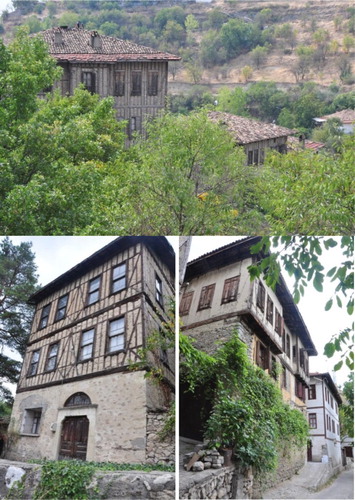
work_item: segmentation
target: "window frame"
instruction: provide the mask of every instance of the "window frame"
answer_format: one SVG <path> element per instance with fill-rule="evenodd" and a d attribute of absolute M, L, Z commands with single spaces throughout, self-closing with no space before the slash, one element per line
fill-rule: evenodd
<path fill-rule="evenodd" d="M 233 277 L 225 279 L 224 284 L 222 295 L 221 304 L 225 304 L 231 302 L 236 301 L 237 299 L 238 292 L 240 280 L 240 275 L 238 275 Z"/>
<path fill-rule="evenodd" d="M 22 425 L 20 435 L 36 436 L 40 435 L 39 431 L 42 417 L 43 407 L 38 407 L 36 408 L 25 408 Z M 29 418 L 30 422 L 28 423 Z"/>
<path fill-rule="evenodd" d="M 114 90 L 114 96 L 120 97 L 124 97 L 125 96 L 126 88 L 126 71 L 124 70 L 117 70 L 115 71 Z"/>
<path fill-rule="evenodd" d="M 86 90 L 92 94 L 95 94 L 97 89 L 96 82 L 96 74 L 94 71 L 88 70 L 82 70 L 81 73 L 81 81 L 83 85 L 84 85 Z M 89 76 L 90 74 L 90 83 L 86 82 L 88 74 Z"/>
<path fill-rule="evenodd" d="M 101 290 L 102 274 L 99 274 L 93 278 L 88 281 L 87 296 L 86 302 L 86 306 L 88 306 L 92 305 L 96 303 L 100 300 Z M 98 280 L 98 287 L 91 290 L 91 286 L 94 281 Z M 90 299 L 91 296 L 96 293 L 97 293 L 97 299 L 92 301 Z"/>
<path fill-rule="evenodd" d="M 286 353 L 287 357 L 291 360 L 291 339 L 290 334 L 286 333 Z"/>
<path fill-rule="evenodd" d="M 131 91 L 130 95 L 133 96 L 142 96 L 142 71 L 140 70 L 133 70 L 131 73 Z"/>
<path fill-rule="evenodd" d="M 126 335 L 126 320 L 125 315 L 123 315 L 108 321 L 107 335 L 106 348 L 106 355 L 112 355 L 125 351 Z M 119 337 L 122 336 L 123 340 L 123 346 L 119 348 L 114 350 L 110 350 L 110 339 L 114 338 L 115 337 Z M 110 335 L 111 329 L 111 325 L 116 322 L 122 320 L 123 320 L 123 328 L 122 332 L 115 335 Z"/>
<path fill-rule="evenodd" d="M 42 307 L 41 314 L 38 326 L 38 329 L 41 330 L 47 327 L 49 322 L 49 318 L 51 309 L 51 303 L 49 303 Z M 43 324 L 43 323 L 45 319 L 45 324 Z"/>
<path fill-rule="evenodd" d="M 56 342 L 51 343 L 48 347 L 46 362 L 45 368 L 45 372 L 50 372 L 54 371 L 57 367 L 58 358 L 60 341 L 56 341 Z M 57 346 L 57 352 L 54 354 L 56 355 L 51 355 L 51 349 L 55 346 Z M 49 367 L 49 363 L 51 359 L 55 358 L 54 365 L 54 367 L 50 368 Z"/>
<path fill-rule="evenodd" d="M 276 333 L 281 337 L 282 336 L 283 324 L 283 318 L 276 307 L 275 308 L 275 324 L 274 328 Z"/>
<path fill-rule="evenodd" d="M 40 359 L 41 348 L 31 351 L 31 356 L 29 366 L 27 372 L 27 377 L 31 377 L 36 376 L 38 372 L 38 368 Z M 33 361 L 34 356 L 37 352 L 38 354 L 38 359 L 35 361 Z M 33 373 L 32 371 L 32 367 L 35 366 L 35 369 Z"/>
<path fill-rule="evenodd" d="M 265 287 L 261 280 L 259 280 L 258 283 L 257 293 L 256 302 L 258 308 L 264 313 L 265 311 L 265 304 L 266 292 Z"/>
<path fill-rule="evenodd" d="M 77 358 L 77 363 L 81 363 L 93 360 L 94 356 L 94 346 L 96 330 L 95 327 L 91 327 L 93 328 L 89 328 L 82 331 L 80 337 L 78 353 Z M 91 353 L 90 357 L 87 357 L 83 358 L 82 355 L 83 349 L 89 347 L 87 346 L 91 346 Z M 83 344 L 83 339 L 85 334 L 91 332 L 93 332 L 92 338 L 90 342 L 85 342 L 87 343 Z"/>
<path fill-rule="evenodd" d="M 119 293 L 127 288 L 127 262 L 126 260 L 112 267 L 111 276 L 111 294 L 114 294 Z M 124 267 L 124 275 L 120 274 L 117 278 L 114 278 L 115 272 L 115 270 Z M 116 290 L 113 288 L 115 288 L 115 284 L 119 282 L 124 279 L 124 286 Z"/>
<path fill-rule="evenodd" d="M 308 424 L 310 429 L 317 429 L 317 413 L 309 413 L 308 416 Z"/>
<path fill-rule="evenodd" d="M 150 96 L 157 96 L 159 92 L 159 72 L 157 71 L 149 71 L 148 74 L 148 84 L 147 95 Z"/>
<path fill-rule="evenodd" d="M 190 292 L 183 293 L 183 294 L 180 301 L 179 308 L 179 315 L 181 316 L 185 316 L 189 314 L 191 306 L 194 293 L 194 291 L 190 291 Z"/>
<path fill-rule="evenodd" d="M 308 398 L 309 400 L 313 400 L 317 398 L 316 391 L 316 384 L 310 384 L 310 385 L 308 389 Z"/>
<path fill-rule="evenodd" d="M 266 320 L 267 320 L 273 328 L 274 325 L 274 304 L 269 294 L 267 294 L 266 316 Z"/>
<path fill-rule="evenodd" d="M 57 307 L 54 322 L 61 321 L 59 320 L 65 319 L 66 315 L 66 310 L 68 305 L 69 299 L 69 292 L 65 294 L 58 298 Z M 66 298 L 66 301 L 64 307 L 59 307 L 60 301 L 65 298 Z M 63 310 L 64 308 L 64 314 L 62 317 L 58 317 L 59 312 Z"/>
<path fill-rule="evenodd" d="M 270 349 L 265 345 L 258 339 L 257 341 L 256 339 L 256 358 L 255 360 L 258 367 L 264 370 L 269 370 L 270 372 Z"/>
<path fill-rule="evenodd" d="M 163 308 L 164 307 L 163 294 L 163 284 L 162 279 L 157 275 L 159 274 L 155 273 L 155 299 L 158 304 Z"/>
<path fill-rule="evenodd" d="M 199 300 L 197 311 L 199 311 L 211 308 L 211 306 L 213 299 L 216 283 L 212 283 L 214 284 L 207 285 L 203 287 L 202 287 Z"/>

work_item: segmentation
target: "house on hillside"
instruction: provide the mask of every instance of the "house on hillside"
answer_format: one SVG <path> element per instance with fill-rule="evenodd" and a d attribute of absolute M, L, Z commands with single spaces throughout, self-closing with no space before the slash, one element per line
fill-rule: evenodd
<path fill-rule="evenodd" d="M 320 142 L 314 141 L 307 139 L 306 140 L 302 134 L 301 136 L 297 137 L 292 136 L 288 138 L 288 150 L 295 151 L 303 151 L 301 150 L 311 151 L 317 154 L 319 151 L 325 147 L 325 144 Z"/>
<path fill-rule="evenodd" d="M 47 43 L 49 52 L 63 69 L 63 73 L 60 81 L 56 82 L 55 87 L 60 89 L 62 95 L 72 95 L 74 90 L 81 82 L 91 93 L 96 93 L 103 97 L 113 96 L 118 120 L 128 120 L 128 136 L 131 137 L 133 133 L 142 131 L 144 122 L 147 118 L 156 116 L 165 106 L 167 91 L 168 67 L 169 61 L 180 60 L 180 57 L 154 49 L 108 36 L 101 35 L 96 31 L 85 30 L 80 26 L 73 28 L 63 26 L 46 30 L 35 35 L 40 37 Z"/>
<path fill-rule="evenodd" d="M 355 110 L 351 109 L 345 109 L 331 114 L 316 118 L 313 118 L 317 125 L 322 125 L 329 120 L 334 119 L 338 119 L 341 123 L 340 129 L 346 134 L 350 134 L 354 132 L 355 116 Z"/>
<path fill-rule="evenodd" d="M 340 394 L 329 373 L 311 373 L 307 397 L 307 411 L 310 430 L 311 443 L 308 449 L 308 460 L 317 462 L 330 460 L 334 468 L 342 464 L 339 415 L 339 405 L 343 404 Z"/>
<path fill-rule="evenodd" d="M 211 354 L 217 349 L 217 344 L 228 340 L 237 329 L 240 340 L 246 344 L 248 354 L 251 360 L 275 379 L 282 391 L 284 400 L 306 414 L 306 391 L 310 384 L 309 369 L 309 357 L 318 355 L 308 330 L 282 276 L 274 292 L 262 278 L 251 282 L 248 268 L 258 257 L 251 254 L 250 247 L 259 241 L 260 237 L 249 237 L 234 242 L 204 255 L 188 263 L 181 291 L 180 304 L 180 312 L 183 333 L 194 338 L 194 347 Z M 183 437 L 200 441 L 203 436 L 203 424 L 201 413 L 204 397 L 202 388 L 198 398 L 181 386 L 180 391 L 180 408 L 182 413 L 180 433 Z M 305 451 L 299 458 L 299 466 L 304 465 Z"/>
<path fill-rule="evenodd" d="M 238 116 L 229 113 L 213 111 L 208 113 L 209 118 L 214 122 L 220 124 L 225 127 L 235 141 L 238 146 L 243 146 L 247 157 L 247 165 L 254 165 L 263 164 L 267 150 L 274 150 L 280 153 L 287 153 L 287 142 L 288 136 L 293 135 L 295 131 L 287 128 L 278 126 L 274 124 L 264 123 L 256 120 Z"/>
<path fill-rule="evenodd" d="M 168 302 L 174 295 L 174 277 L 175 257 L 173 249 L 164 237 L 119 237 L 32 295 L 28 302 L 35 305 L 35 313 L 19 382 L 11 419 L 10 433 L 17 436 L 6 458 L 17 460 L 74 458 L 83 460 L 139 463 L 174 462 L 173 441 L 161 442 L 159 435 L 174 393 L 174 354 L 163 347 L 150 355 L 163 377 L 159 384 L 153 383 L 143 367 L 132 370 L 132 363 L 140 361 L 139 349 L 146 346 L 148 335 L 159 330 L 168 318 Z"/>

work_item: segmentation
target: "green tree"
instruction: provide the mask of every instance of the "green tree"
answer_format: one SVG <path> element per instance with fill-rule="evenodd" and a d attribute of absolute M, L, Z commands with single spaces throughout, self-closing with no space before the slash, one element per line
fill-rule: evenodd
<path fill-rule="evenodd" d="M 339 119 L 333 119 L 329 120 L 319 128 L 315 128 L 312 133 L 312 139 L 316 141 L 324 143 L 329 151 L 333 153 L 341 152 L 342 140 L 344 133 L 341 127 L 341 123 Z"/>
<path fill-rule="evenodd" d="M 177 6 L 173 7 L 164 8 L 160 9 L 155 16 L 154 20 L 154 24 L 158 27 L 160 31 L 163 31 L 168 21 L 173 21 L 177 23 L 183 28 L 185 24 L 186 15 L 182 7 Z"/>
<path fill-rule="evenodd" d="M 260 30 L 254 25 L 250 24 L 238 19 L 232 19 L 223 25 L 220 31 L 220 34 L 223 45 L 227 51 L 228 58 L 234 57 L 243 52 L 250 50 L 258 44 L 260 36 Z"/>
<path fill-rule="evenodd" d="M 345 53 L 348 54 L 351 50 L 351 49 L 355 47 L 355 39 L 354 37 L 350 35 L 346 35 L 343 39 L 343 48 Z"/>
<path fill-rule="evenodd" d="M 297 35 L 294 29 L 290 23 L 286 23 L 282 25 L 277 27 L 275 31 L 275 36 L 282 39 L 288 44 L 289 44 L 293 50 L 297 42 Z"/>
<path fill-rule="evenodd" d="M 242 116 L 247 116 L 248 114 L 246 109 L 247 99 L 246 93 L 244 92 L 243 88 L 239 87 L 235 87 L 234 91 L 228 88 L 222 88 L 218 91 L 217 100 L 217 110 L 227 112 L 237 115 Z"/>
<path fill-rule="evenodd" d="M 262 47 L 258 45 L 253 49 L 252 50 L 250 54 L 253 62 L 255 65 L 258 70 L 264 63 L 265 63 L 268 51 L 267 47 Z"/>
<path fill-rule="evenodd" d="M 322 293 L 325 277 L 331 278 L 333 285 L 332 295 L 325 298 L 325 311 L 330 310 L 335 303 L 340 308 L 345 307 L 350 318 L 353 314 L 354 308 L 354 242 L 352 236 L 346 236 L 335 238 L 312 236 L 278 236 L 274 237 L 264 237 L 255 245 L 251 249 L 252 254 L 257 255 L 257 262 L 249 267 L 249 272 L 252 280 L 262 274 L 267 284 L 274 289 L 279 280 L 281 269 L 281 263 L 286 272 L 294 278 L 294 284 L 293 297 L 296 305 L 304 294 L 305 288 L 311 284 L 316 291 Z M 324 354 L 330 358 L 337 352 L 343 352 L 341 361 L 334 366 L 334 370 L 339 370 L 345 362 L 350 371 L 354 369 L 354 337 L 353 328 L 348 328 L 335 335 L 324 345 Z M 343 260 L 327 271 L 322 264 L 321 256 L 333 247 L 341 248 Z"/>
<path fill-rule="evenodd" d="M 199 23 L 195 16 L 191 14 L 188 14 L 185 21 L 185 25 L 186 31 L 194 31 L 198 29 L 199 27 Z"/>
<path fill-rule="evenodd" d="M 211 122 L 204 112 L 194 112 L 187 116 L 167 114 L 148 125 L 148 138 L 137 145 L 134 152 L 137 156 L 127 175 L 126 188 L 120 180 L 109 186 L 111 195 L 115 200 L 106 204 L 112 208 L 105 213 L 105 219 L 102 227 L 95 226 L 94 231 L 96 232 L 142 234 L 184 234 L 226 233 L 243 226 L 245 219 L 249 214 L 246 201 L 254 185 L 248 169 L 244 166 L 245 158 L 244 153 L 238 148 L 236 149 L 232 140 L 223 128 Z M 117 190 L 125 189 L 126 198 L 117 204 Z"/>
<path fill-rule="evenodd" d="M 348 376 L 348 380 L 344 384 L 342 391 L 346 401 L 339 409 L 340 430 L 341 438 L 348 437 L 354 437 L 354 373 L 352 373 Z"/>
<path fill-rule="evenodd" d="M 25 352 L 26 344 L 31 327 L 33 308 L 27 304 L 27 299 L 37 288 L 36 266 L 34 260 L 34 255 L 31 249 L 31 243 L 24 242 L 16 246 L 6 237 L 0 243 L 0 368 L 0 399 L 11 402 L 11 395 L 7 389 L 2 386 L 3 382 L 9 382 L 16 383 L 20 372 L 21 363 L 12 359 L 10 353 L 16 352 L 23 356 Z"/>

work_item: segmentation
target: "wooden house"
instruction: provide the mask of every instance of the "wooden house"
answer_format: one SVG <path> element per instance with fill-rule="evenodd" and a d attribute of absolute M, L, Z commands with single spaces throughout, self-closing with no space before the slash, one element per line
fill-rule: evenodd
<path fill-rule="evenodd" d="M 158 436 L 173 396 L 174 378 L 174 359 L 171 351 L 162 347 L 149 355 L 164 376 L 159 384 L 153 383 L 146 375 L 145 366 L 132 371 L 132 364 L 141 360 L 140 349 L 146 345 L 149 334 L 159 331 L 168 317 L 169 300 L 174 296 L 174 275 L 175 257 L 173 249 L 164 237 L 120 237 L 115 240 L 32 295 L 28 301 L 36 307 L 12 414 L 10 432 L 18 436 L 6 458 L 14 460 L 75 458 L 85 460 L 138 463 L 163 461 L 171 463 L 174 459 L 172 442 L 162 443 Z"/>
<path fill-rule="evenodd" d="M 248 267 L 258 258 L 250 253 L 250 247 L 259 241 L 260 237 L 247 237 L 206 254 L 188 263 L 180 301 L 180 313 L 182 324 L 182 331 L 194 338 L 194 347 L 213 355 L 219 344 L 226 342 L 234 332 L 238 331 L 239 338 L 246 344 L 248 354 L 251 360 L 276 380 L 282 391 L 284 400 L 306 413 L 306 390 L 310 383 L 309 372 L 309 356 L 318 355 L 305 324 L 282 277 L 276 287 L 275 291 L 268 287 L 262 278 L 251 282 Z M 203 396 L 203 387 L 200 391 L 201 400 L 197 399 L 182 387 L 180 391 L 181 398 L 180 407 L 184 417 L 180 419 L 182 436 L 192 439 L 202 439 L 203 423 L 200 419 Z"/>
<path fill-rule="evenodd" d="M 313 461 L 318 462 L 325 461 L 330 462 L 333 467 L 340 466 L 342 462 L 340 433 L 339 412 L 339 405 L 343 404 L 338 390 L 330 374 L 328 373 L 310 373 L 311 378 L 307 396 L 307 409 L 310 432 L 310 441 L 308 447 L 308 461 Z"/>
<path fill-rule="evenodd" d="M 235 141 L 236 144 L 243 147 L 246 154 L 248 165 L 254 165 L 263 164 L 267 150 L 274 150 L 280 153 L 287 153 L 287 138 L 296 131 L 268 123 L 264 123 L 256 120 L 243 117 L 224 112 L 213 111 L 208 113 L 209 118 L 214 122 L 224 126 Z"/>
<path fill-rule="evenodd" d="M 167 92 L 168 62 L 179 60 L 180 57 L 126 41 L 107 36 L 101 35 L 96 31 L 85 30 L 80 26 L 75 28 L 63 27 L 52 28 L 34 35 L 40 37 L 47 43 L 49 52 L 63 69 L 63 73 L 60 81 L 55 83 L 55 87 L 60 89 L 62 95 L 72 95 L 75 88 L 82 83 L 90 92 L 98 94 L 103 97 L 113 96 L 118 120 L 126 120 L 128 124 L 128 134 L 130 138 L 135 131 L 141 132 L 144 122 L 147 118 L 156 116 L 165 106 Z"/>
<path fill-rule="evenodd" d="M 339 128 L 345 134 L 352 134 L 354 130 L 355 118 L 355 109 L 343 109 L 345 110 L 338 111 L 334 113 L 320 117 L 315 118 L 313 119 L 316 125 L 321 125 L 325 124 L 328 120 L 337 119 L 340 123 Z"/>

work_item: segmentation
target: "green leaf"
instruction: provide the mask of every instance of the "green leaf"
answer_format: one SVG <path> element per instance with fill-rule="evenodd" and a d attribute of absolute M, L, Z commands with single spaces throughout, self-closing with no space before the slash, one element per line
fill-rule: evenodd
<path fill-rule="evenodd" d="M 300 299 L 300 294 L 298 290 L 295 290 L 294 293 L 294 301 L 297 305 L 299 303 Z"/>
<path fill-rule="evenodd" d="M 341 308 L 342 307 L 342 303 L 340 298 L 338 295 L 336 296 L 338 308 L 339 307 Z"/>
<path fill-rule="evenodd" d="M 337 267 L 336 266 L 332 268 L 328 271 L 327 276 L 330 277 L 334 275 L 337 269 Z"/>
<path fill-rule="evenodd" d="M 334 354 L 335 350 L 335 346 L 331 341 L 324 346 L 324 355 L 325 355 L 329 358 L 331 358 Z"/>
<path fill-rule="evenodd" d="M 347 313 L 350 315 L 352 315 L 354 311 L 354 301 L 352 300 L 351 302 L 350 300 L 347 306 Z"/>
<path fill-rule="evenodd" d="M 334 365 L 334 371 L 337 371 L 341 369 L 339 368 L 341 368 L 343 364 L 343 360 L 340 361 Z"/>
<path fill-rule="evenodd" d="M 335 247 L 336 245 L 337 247 L 337 240 L 336 242 L 333 238 L 329 238 L 331 239 L 328 239 L 324 241 L 324 245 L 326 249 Z"/>
<path fill-rule="evenodd" d="M 314 278 L 313 283 L 314 288 L 319 292 L 323 292 L 323 283 L 324 275 L 321 273 L 317 271 Z"/>
<path fill-rule="evenodd" d="M 325 307 L 325 311 L 327 311 L 331 309 L 333 303 L 333 299 L 329 299 L 326 304 Z"/>

